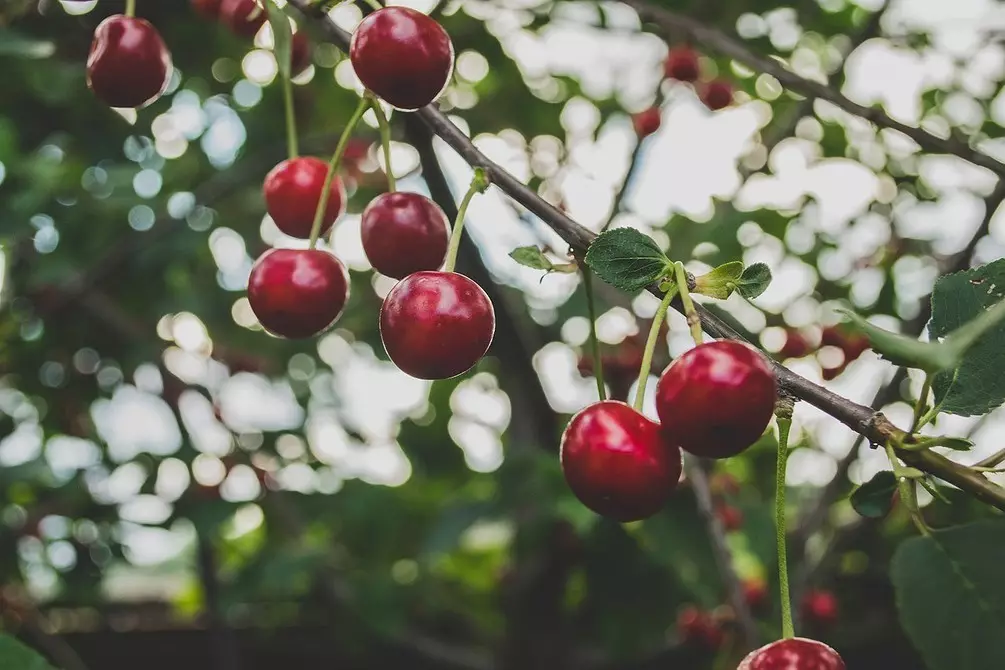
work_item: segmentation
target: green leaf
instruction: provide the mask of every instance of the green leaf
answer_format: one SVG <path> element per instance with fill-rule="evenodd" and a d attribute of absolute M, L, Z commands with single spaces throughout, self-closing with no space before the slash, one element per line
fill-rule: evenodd
<path fill-rule="evenodd" d="M 574 273 L 578 269 L 575 263 L 561 263 L 557 264 L 553 262 L 546 256 L 542 250 L 535 246 L 525 246 L 513 250 L 509 255 L 513 260 L 522 265 L 529 268 L 551 272 Z"/>
<path fill-rule="evenodd" d="M 293 35 L 290 20 L 280 7 L 276 4 L 275 0 L 268 0 L 267 15 L 272 30 L 274 43 L 274 52 L 281 75 L 286 78 L 291 78 L 292 41 Z"/>
<path fill-rule="evenodd" d="M 736 287 L 744 271 L 744 267 L 742 261 L 734 261 L 719 266 L 706 274 L 695 278 L 696 287 L 692 292 L 701 294 L 717 299 L 727 299 Z"/>
<path fill-rule="evenodd" d="M 871 347 L 884 358 L 899 366 L 921 369 L 933 373 L 954 367 L 956 363 L 956 358 L 952 350 L 943 343 L 937 342 L 925 342 L 880 328 L 859 315 L 850 310 L 842 308 L 838 310 L 844 315 L 853 328 L 866 336 L 869 340 Z"/>
<path fill-rule="evenodd" d="M 0 57 L 8 56 L 25 59 L 40 59 L 47 58 L 53 55 L 55 51 L 55 43 L 49 40 L 42 40 L 20 34 L 10 29 L 0 28 Z"/>
<path fill-rule="evenodd" d="M 590 268 L 605 282 L 622 290 L 636 292 L 656 282 L 672 271 L 672 263 L 653 240 L 637 230 L 630 228 L 619 228 L 602 233 L 594 240 L 587 253 L 585 259 Z"/>
<path fill-rule="evenodd" d="M 902 625 L 931 670 L 986 670 L 1005 667 L 1005 646 L 1000 643 L 1005 637 L 1005 582 L 1001 578 L 1001 552 L 990 548 L 1005 546 L 1005 520 L 995 519 L 933 532 L 931 536 L 917 537 L 903 542 L 892 559 L 891 574 Z"/>
<path fill-rule="evenodd" d="M 53 670 L 52 666 L 40 655 L 14 638 L 7 635 L 0 635 L 0 668 L 7 668 L 21 670 Z"/>
<path fill-rule="evenodd" d="M 920 450 L 935 447 L 943 447 L 958 451 L 967 451 L 973 448 L 974 444 L 971 440 L 965 438 L 948 436 L 934 436 L 920 439 L 913 443 L 905 443 L 902 445 L 905 449 L 912 450 Z"/>
<path fill-rule="evenodd" d="M 1005 375 L 1000 373 L 1005 367 L 1005 323 L 993 323 L 984 334 L 971 343 L 972 334 L 968 328 L 956 330 L 972 322 L 980 315 L 989 315 L 992 322 L 1000 313 L 989 308 L 1001 302 L 1005 292 L 1005 258 L 977 268 L 944 276 L 936 282 L 932 296 L 932 319 L 929 325 L 930 340 L 948 336 L 948 343 L 952 345 L 957 338 L 967 348 L 957 369 L 936 376 L 933 382 L 933 392 L 942 412 L 964 416 L 984 415 L 1005 402 Z M 985 317 L 977 326 L 989 324 Z"/>
<path fill-rule="evenodd" d="M 772 279 L 771 270 L 765 263 L 754 263 L 744 269 L 740 277 L 736 282 L 735 288 L 744 298 L 753 299 L 759 296 L 766 290 Z"/>
<path fill-rule="evenodd" d="M 897 481 L 892 471 L 880 471 L 872 479 L 855 489 L 850 496 L 851 505 L 859 515 L 868 518 L 882 518 L 888 514 L 892 506 L 893 495 L 897 488 Z"/>

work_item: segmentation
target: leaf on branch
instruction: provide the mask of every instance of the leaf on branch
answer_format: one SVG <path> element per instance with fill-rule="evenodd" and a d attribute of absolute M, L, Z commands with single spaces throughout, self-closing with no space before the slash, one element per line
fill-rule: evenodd
<path fill-rule="evenodd" d="M 734 261 L 719 266 L 704 275 L 695 278 L 695 288 L 692 292 L 701 294 L 716 299 L 726 299 L 731 295 L 743 273 L 744 267 L 742 261 Z"/>
<path fill-rule="evenodd" d="M 931 670 L 986 670 L 1005 667 L 1005 646 L 1000 643 L 1005 637 L 1005 582 L 1001 578 L 1001 552 L 989 548 L 1005 546 L 1005 520 L 995 519 L 933 532 L 931 536 L 915 537 L 902 543 L 891 561 L 891 572 L 901 624 Z"/>
<path fill-rule="evenodd" d="M 855 489 L 850 496 L 851 505 L 859 515 L 868 518 L 882 518 L 888 514 L 892 506 L 894 494 L 897 488 L 897 481 L 892 471 L 880 471 L 872 479 Z"/>
<path fill-rule="evenodd" d="M 672 271 L 672 263 L 662 251 L 653 239 L 632 228 L 618 228 L 602 233 L 592 243 L 585 257 L 586 263 L 603 281 L 619 289 L 630 292 L 636 292 L 658 281 Z"/>
<path fill-rule="evenodd" d="M 290 20 L 274 0 L 268 0 L 269 5 L 267 15 L 273 33 L 274 53 L 281 75 L 288 80 L 292 75 L 292 68 L 291 64 L 293 35 Z"/>
<path fill-rule="evenodd" d="M 837 310 L 844 315 L 853 328 L 866 336 L 872 348 L 882 357 L 899 366 L 922 369 L 932 374 L 955 366 L 956 360 L 951 349 L 939 342 L 925 342 L 878 327 L 849 309 L 842 308 Z"/>
<path fill-rule="evenodd" d="M 535 246 L 525 246 L 513 250 L 509 255 L 512 259 L 521 265 L 532 269 L 541 270 L 548 272 L 574 273 L 579 269 L 575 263 L 555 263 L 545 255 L 543 251 Z"/>
<path fill-rule="evenodd" d="M 943 447 L 958 451 L 967 451 L 973 448 L 974 444 L 971 440 L 962 437 L 942 436 L 934 436 L 920 439 L 913 443 L 906 443 L 902 445 L 905 449 L 912 450 L 917 450 L 926 449 L 934 447 Z"/>
<path fill-rule="evenodd" d="M 0 668 L 15 668 L 19 670 L 53 670 L 52 666 L 40 655 L 14 638 L 7 635 L 0 635 Z"/>
<path fill-rule="evenodd" d="M 742 274 L 736 282 L 735 288 L 744 298 L 753 299 L 761 295 L 768 287 L 772 279 L 770 267 L 763 263 L 755 263 L 744 268 Z"/>

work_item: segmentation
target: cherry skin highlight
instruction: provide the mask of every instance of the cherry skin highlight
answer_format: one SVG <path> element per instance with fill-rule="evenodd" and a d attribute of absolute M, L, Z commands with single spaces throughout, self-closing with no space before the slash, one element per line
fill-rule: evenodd
<path fill-rule="evenodd" d="M 411 8 L 392 6 L 374 12 L 363 19 L 353 34 L 350 46 L 350 60 L 357 75 L 365 87 L 394 107 L 407 112 L 430 104 L 442 93 L 452 74 L 454 62 L 454 50 L 448 34 L 434 19 Z"/>
<path fill-rule="evenodd" d="M 349 281 L 347 271 L 341 261 L 328 251 L 316 249 L 271 249 L 261 256 L 252 267 L 248 287 L 248 298 L 252 309 L 262 326 L 272 334 L 291 339 L 307 338 L 318 334 L 330 327 L 341 314 L 349 298 Z"/>
<path fill-rule="evenodd" d="M 664 73 L 667 78 L 684 82 L 694 82 L 699 78 L 700 70 L 698 55 L 691 47 L 681 46 L 670 49 L 664 64 Z"/>
<path fill-rule="evenodd" d="M 653 134 L 658 130 L 661 124 L 661 110 L 657 107 L 653 107 L 633 115 L 632 118 L 633 126 L 638 137 L 643 138 Z"/>
<path fill-rule="evenodd" d="M 114 14 L 102 21 L 96 28 L 86 64 L 86 75 L 88 85 L 99 99 L 114 108 L 138 108 L 148 105 L 159 97 L 166 88 L 172 68 L 171 56 L 157 29 L 144 19 Z"/>
<path fill-rule="evenodd" d="M 493 306 L 482 288 L 468 277 L 454 272 L 425 271 L 412 274 L 396 284 L 387 295 L 381 308 L 379 324 L 381 337 L 386 353 L 399 369 L 416 378 L 428 380 L 448 379 L 464 373 L 476 364 L 488 350 L 495 332 L 495 316 Z"/>
<path fill-rule="evenodd" d="M 660 511 L 679 482 L 682 466 L 680 449 L 664 442 L 659 425 L 622 401 L 605 400 L 588 406 L 573 417 L 564 432 L 561 440 L 560 459 L 565 478 L 571 490 L 584 505 L 598 514 L 624 523 L 650 517 Z"/>
<path fill-rule="evenodd" d="M 279 229 L 287 235 L 301 239 L 309 239 L 314 218 L 329 167 L 324 161 L 313 157 L 299 157 L 283 161 L 273 168 L 264 179 L 263 191 L 267 210 Z M 345 211 L 347 199 L 345 188 L 341 179 L 336 174 L 330 185 L 329 196 L 319 234 L 324 235 Z"/>
<path fill-rule="evenodd" d="M 751 652 L 740 664 L 736 670 L 847 670 L 844 662 L 835 650 L 819 641 L 799 637 L 776 641 Z"/>
<path fill-rule="evenodd" d="M 254 0 L 221 0 L 219 11 L 219 21 L 240 37 L 254 37 L 268 19 L 267 8 Z"/>
<path fill-rule="evenodd" d="M 401 279 L 415 272 L 438 269 L 443 264 L 449 243 L 449 225 L 446 216 L 439 206 L 429 199 L 417 193 L 396 192 L 383 194 L 373 199 L 363 211 L 361 219 L 361 235 L 363 248 L 370 263 L 377 271 L 392 278 Z"/>
<path fill-rule="evenodd" d="M 666 435 L 683 449 L 695 455 L 710 458 L 726 458 L 739 454 L 759 439 L 772 418 L 777 392 L 776 379 L 765 357 L 749 345 L 731 340 L 720 340 L 698 346 L 686 352 L 667 367 L 660 377 L 656 391 L 656 409 Z"/>
<path fill-rule="evenodd" d="M 714 111 L 720 110 L 729 106 L 733 101 L 733 88 L 728 82 L 721 80 L 714 80 L 706 85 L 703 89 L 700 96 L 703 103 L 710 109 Z"/>

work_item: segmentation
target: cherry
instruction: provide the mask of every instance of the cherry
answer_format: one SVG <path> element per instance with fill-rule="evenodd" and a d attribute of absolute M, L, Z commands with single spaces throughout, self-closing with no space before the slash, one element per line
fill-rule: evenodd
<path fill-rule="evenodd" d="M 733 88 L 729 82 L 722 80 L 714 80 L 705 85 L 702 90 L 700 96 L 703 103 L 711 110 L 716 111 L 728 107 L 733 102 Z"/>
<path fill-rule="evenodd" d="M 295 339 L 311 337 L 329 328 L 341 314 L 349 296 L 349 284 L 347 272 L 341 261 L 329 252 L 317 249 L 271 249 L 257 259 L 251 270 L 248 286 L 248 297 L 252 310 L 264 328 L 275 335 Z"/>
<path fill-rule="evenodd" d="M 382 342 L 389 357 L 402 371 L 416 378 L 430 380 L 451 378 L 470 370 L 487 351 L 493 339 L 495 328 L 495 316 L 493 306 L 482 288 L 468 277 L 454 272 L 423 271 L 409 275 L 390 290 L 381 307 L 379 325 Z"/>
<path fill-rule="evenodd" d="M 796 638 L 776 641 L 751 652 L 740 664 L 736 670 L 847 670 L 844 662 L 834 649 L 820 642 L 806 638 Z"/>
<path fill-rule="evenodd" d="M 737 508 L 729 505 L 723 504 L 716 507 L 715 512 L 718 518 L 727 532 L 734 532 L 740 530 L 743 524 L 743 513 Z"/>
<path fill-rule="evenodd" d="M 767 603 L 769 594 L 767 585 L 764 580 L 755 578 L 744 580 L 741 585 L 742 592 L 745 600 L 749 607 L 753 610 L 758 610 L 763 608 Z"/>
<path fill-rule="evenodd" d="M 661 375 L 656 391 L 657 412 L 667 435 L 684 449 L 696 455 L 711 458 L 726 458 L 740 453 L 759 439 L 772 418 L 777 388 L 775 377 L 765 357 L 747 344 L 730 340 L 720 340 L 698 346 L 686 352 L 667 367 Z"/>
<path fill-rule="evenodd" d="M 637 521 L 652 516 L 662 508 L 679 481 L 682 465 L 680 450 L 664 441 L 658 424 L 623 402 L 606 400 L 588 406 L 573 417 L 561 437 L 560 459 L 565 478 L 572 491 L 583 504 L 598 514 L 623 522 Z"/>
<path fill-rule="evenodd" d="M 291 46 L 291 74 L 294 78 L 305 71 L 311 65 L 311 49 L 309 39 L 306 33 L 301 31 L 293 34 Z"/>
<path fill-rule="evenodd" d="M 452 74 L 454 59 L 453 46 L 447 33 L 435 20 L 416 10 L 400 6 L 391 6 L 375 11 L 363 19 L 353 34 L 350 46 L 350 60 L 357 75 L 364 86 L 394 107 L 406 111 L 414 110 L 431 103 L 443 92 Z"/>
<path fill-rule="evenodd" d="M 785 333 L 786 338 L 783 346 L 779 352 L 779 356 L 783 359 L 795 359 L 804 357 L 812 353 L 813 349 L 808 339 L 799 330 L 793 329 L 787 329 Z"/>
<path fill-rule="evenodd" d="M 822 378 L 826 381 L 831 381 L 838 377 L 846 369 L 847 365 L 843 363 L 836 367 L 822 369 Z"/>
<path fill-rule="evenodd" d="M 194 10 L 206 18 L 211 19 L 217 19 L 219 15 L 221 0 L 190 0 Z"/>
<path fill-rule="evenodd" d="M 802 611 L 804 619 L 811 622 L 826 626 L 834 624 L 838 617 L 838 601 L 832 592 L 820 590 L 811 590 L 806 593 L 802 600 Z"/>
<path fill-rule="evenodd" d="M 267 8 L 255 0 L 221 0 L 219 10 L 219 20 L 233 32 L 241 37 L 254 37 L 268 19 Z"/>
<path fill-rule="evenodd" d="M 713 617 L 693 606 L 689 605 L 681 609 L 677 618 L 677 631 L 683 641 L 689 643 L 713 649 L 719 648 L 723 640 L 722 631 Z"/>
<path fill-rule="evenodd" d="M 632 118 L 633 126 L 638 137 L 643 138 L 653 134 L 658 130 L 661 124 L 661 110 L 657 107 L 653 107 L 633 115 Z"/>
<path fill-rule="evenodd" d="M 264 180 L 263 191 L 267 210 L 279 229 L 285 234 L 302 239 L 309 239 L 313 222 L 329 167 L 327 163 L 315 157 L 298 157 L 282 161 L 270 171 Z M 336 175 L 332 180 L 320 234 L 324 234 L 345 211 L 347 199 L 345 188 L 341 179 Z"/>
<path fill-rule="evenodd" d="M 371 265 L 379 272 L 392 278 L 401 279 L 413 273 L 437 269 L 444 263 L 449 241 L 449 225 L 446 215 L 437 204 L 420 194 L 403 192 L 381 194 L 373 199 L 363 211 L 361 219 L 361 236 L 363 249 Z"/>
<path fill-rule="evenodd" d="M 171 56 L 157 29 L 145 19 L 114 14 L 102 21 L 96 28 L 86 64 L 87 83 L 99 99 L 114 108 L 138 108 L 149 104 L 159 97 L 166 88 L 172 67 Z"/>
<path fill-rule="evenodd" d="M 670 49 L 664 64 L 664 73 L 667 78 L 685 82 L 693 82 L 698 79 L 700 71 L 698 53 L 688 46 L 681 46 Z"/>

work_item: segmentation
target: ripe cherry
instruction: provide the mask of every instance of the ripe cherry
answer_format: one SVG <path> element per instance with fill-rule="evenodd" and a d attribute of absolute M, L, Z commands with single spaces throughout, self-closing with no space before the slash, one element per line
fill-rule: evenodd
<path fill-rule="evenodd" d="M 319 203 L 329 167 L 327 163 L 315 157 L 299 157 L 285 160 L 273 168 L 264 179 L 263 191 L 267 210 L 279 229 L 285 234 L 302 239 L 309 239 L 315 213 Z M 345 211 L 347 197 L 343 181 L 336 175 L 332 180 L 329 190 L 329 196 L 319 234 L 324 234 Z"/>
<path fill-rule="evenodd" d="M 561 437 L 560 459 L 565 477 L 572 491 L 583 504 L 598 514 L 623 522 L 637 521 L 652 516 L 662 508 L 679 481 L 682 465 L 680 450 L 664 441 L 658 424 L 623 402 L 608 400 L 588 406 L 573 417 Z"/>
<path fill-rule="evenodd" d="M 632 118 L 633 126 L 638 137 L 643 138 L 653 134 L 658 130 L 661 124 L 661 110 L 657 107 L 653 107 L 633 115 Z"/>
<path fill-rule="evenodd" d="M 191 0 L 191 3 L 194 10 L 206 18 L 216 20 L 219 15 L 221 0 Z"/>
<path fill-rule="evenodd" d="M 666 77 L 675 80 L 686 82 L 693 82 L 698 79 L 700 72 L 698 53 L 688 46 L 681 46 L 670 49 L 664 64 L 664 72 Z"/>
<path fill-rule="evenodd" d="M 847 670 L 844 662 L 835 650 L 819 641 L 799 637 L 776 641 L 751 652 L 740 664 L 736 670 Z"/>
<path fill-rule="evenodd" d="M 424 271 L 409 275 L 393 287 L 383 302 L 379 321 L 381 338 L 387 355 L 401 370 L 414 377 L 427 380 L 448 379 L 464 373 L 476 364 L 488 350 L 494 336 L 495 318 L 493 306 L 482 288 L 470 278 L 454 272 Z"/>
<path fill-rule="evenodd" d="M 293 34 L 291 46 L 291 75 L 295 78 L 309 67 L 311 63 L 311 48 L 309 38 L 305 32 L 300 31 Z"/>
<path fill-rule="evenodd" d="M 728 532 L 734 532 L 740 530 L 743 524 L 743 514 L 738 508 L 725 504 L 721 504 L 716 507 L 715 512 L 723 527 Z"/>
<path fill-rule="evenodd" d="M 711 110 L 716 111 L 728 107 L 733 101 L 733 88 L 729 82 L 722 80 L 714 80 L 705 85 L 702 90 L 700 96 L 703 103 Z"/>
<path fill-rule="evenodd" d="M 804 357 L 812 353 L 813 348 L 806 336 L 796 329 L 787 329 L 785 333 L 785 342 L 778 355 L 783 359 L 795 359 Z"/>
<path fill-rule="evenodd" d="M 809 622 L 825 626 L 833 625 L 837 621 L 838 615 L 838 601 L 832 592 L 821 590 L 811 590 L 806 593 L 802 600 L 802 610 L 803 618 Z"/>
<path fill-rule="evenodd" d="M 683 642 L 711 649 L 719 648 L 723 640 L 722 631 L 713 617 L 708 613 L 700 610 L 694 606 L 688 605 L 681 609 L 677 618 L 677 630 Z"/>
<path fill-rule="evenodd" d="M 375 11 L 363 19 L 353 34 L 350 46 L 350 60 L 357 75 L 364 86 L 394 107 L 408 111 L 417 109 L 433 102 L 444 90 L 452 74 L 454 59 L 453 46 L 447 33 L 435 20 L 416 10 L 400 6 L 391 6 Z"/>
<path fill-rule="evenodd" d="M 264 329 L 276 335 L 293 339 L 307 338 L 322 332 L 332 325 L 341 314 L 349 298 L 349 284 L 347 272 L 341 261 L 329 252 L 317 249 L 271 249 L 261 256 L 252 267 L 248 287 L 248 298 L 252 309 Z"/>
<path fill-rule="evenodd" d="M 667 437 L 694 455 L 712 458 L 726 458 L 740 453 L 759 439 L 773 415 L 777 386 L 774 374 L 764 356 L 747 344 L 729 340 L 720 340 L 698 346 L 688 351 L 668 366 L 661 375 L 656 391 L 657 411 Z"/>
<path fill-rule="evenodd" d="M 219 20 L 233 32 L 241 37 L 254 37 L 268 19 L 267 8 L 255 0 L 221 0 L 219 11 Z"/>
<path fill-rule="evenodd" d="M 371 265 L 379 272 L 392 278 L 401 279 L 416 272 L 438 269 L 443 264 L 449 243 L 449 225 L 446 215 L 437 204 L 420 194 L 403 192 L 381 194 L 373 199 L 363 211 L 361 219 L 361 232 L 362 246 Z"/>
<path fill-rule="evenodd" d="M 161 95 L 166 88 L 172 67 L 171 56 L 157 29 L 144 19 L 114 14 L 102 21 L 95 31 L 86 66 L 87 83 L 97 97 L 110 106 L 117 108 L 139 108 L 151 103 Z"/>

